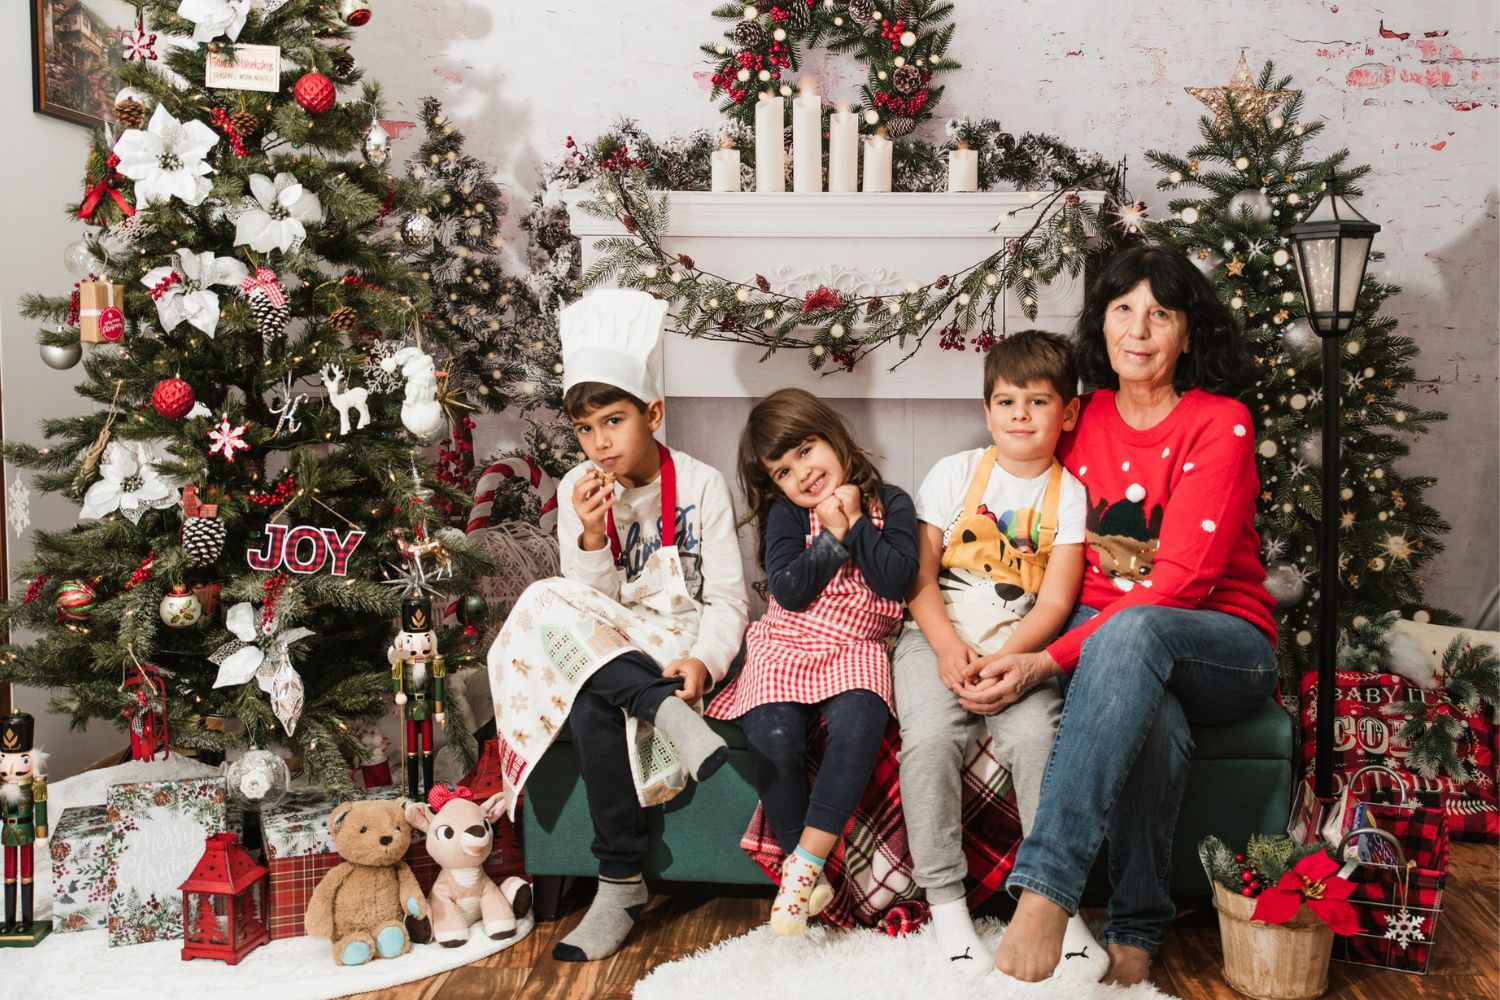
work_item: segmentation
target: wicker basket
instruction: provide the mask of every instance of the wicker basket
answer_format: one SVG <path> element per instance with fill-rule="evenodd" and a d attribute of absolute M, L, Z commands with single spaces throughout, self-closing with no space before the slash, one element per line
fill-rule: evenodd
<path fill-rule="evenodd" d="M 1257 903 L 1254 899 L 1236 895 L 1215 883 L 1213 904 L 1218 912 L 1224 960 L 1223 973 L 1226 982 L 1238 992 L 1258 1000 L 1302 1000 L 1319 996 L 1326 991 L 1334 934 L 1324 922 L 1305 906 L 1286 924 L 1271 924 L 1250 919 Z"/>

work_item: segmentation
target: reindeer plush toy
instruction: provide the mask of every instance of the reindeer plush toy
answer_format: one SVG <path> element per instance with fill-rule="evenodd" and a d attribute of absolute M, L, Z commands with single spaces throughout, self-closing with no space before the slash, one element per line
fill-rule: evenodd
<path fill-rule="evenodd" d="M 507 878 L 503 886 L 497 886 L 483 868 L 493 845 L 493 824 L 504 810 L 503 794 L 497 793 L 481 804 L 476 804 L 468 787 L 439 785 L 430 790 L 427 803 L 408 801 L 404 810 L 409 824 L 425 833 L 426 850 L 442 869 L 429 894 L 435 941 L 446 947 L 459 947 L 468 941 L 471 923 L 481 920 L 483 932 L 493 940 L 503 940 L 516 934 L 517 918 L 527 915 L 533 894 L 526 880 L 516 877 Z"/>

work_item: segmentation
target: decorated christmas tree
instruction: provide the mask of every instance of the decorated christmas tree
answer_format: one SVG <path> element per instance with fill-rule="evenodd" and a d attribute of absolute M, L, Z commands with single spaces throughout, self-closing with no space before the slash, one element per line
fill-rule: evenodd
<path fill-rule="evenodd" d="M 1330 174 L 1343 195 L 1355 200 L 1369 167 L 1349 165 L 1347 149 L 1316 159 L 1308 150 L 1324 125 L 1301 121 L 1302 97 L 1268 62 L 1254 79 L 1243 57 L 1229 86 L 1189 89 L 1214 112 L 1200 121 L 1202 139 L 1184 155 L 1152 151 L 1147 158 L 1165 173 L 1158 186 L 1173 193 L 1170 219 L 1148 225 L 1149 236 L 1187 251 L 1239 317 L 1257 358 L 1260 378 L 1241 398 L 1259 420 L 1256 443 L 1262 488 L 1257 522 L 1268 568 L 1267 586 L 1280 603 L 1280 648 L 1285 677 L 1292 680 L 1317 664 L 1318 532 L 1325 501 L 1320 488 L 1322 381 L 1319 338 L 1308 322 L 1287 232 L 1316 200 Z M 1417 619 L 1456 624 L 1453 616 L 1423 601 L 1423 566 L 1438 553 L 1447 525 L 1423 498 L 1434 479 L 1396 470 L 1412 439 L 1445 415 L 1415 406 L 1405 396 L 1415 376 L 1410 363 L 1418 348 L 1380 308 L 1399 288 L 1369 273 L 1363 281 L 1355 324 L 1343 338 L 1342 371 L 1339 608 L 1341 627 L 1394 610 Z"/>
<path fill-rule="evenodd" d="M 29 644 L 5 647 L 0 679 L 53 690 L 52 707 L 79 724 L 98 718 L 153 738 L 136 742 L 138 755 L 162 743 L 217 754 L 237 744 L 283 744 L 314 778 L 335 787 L 347 784 L 346 756 L 360 753 L 347 721 L 380 717 L 392 702 L 392 668 L 387 655 L 404 594 L 423 589 L 458 593 L 484 562 L 458 533 L 440 529 L 439 503 L 466 499 L 435 478 L 422 448 L 452 425 L 463 366 L 449 324 L 429 322 L 430 285 L 407 260 L 394 220 L 418 218 L 431 192 L 386 172 L 380 89 L 363 75 L 346 44 L 370 14 L 366 5 L 287 0 L 262 5 L 145 0 L 147 28 L 187 43 L 124 63 L 119 136 L 95 132 L 89 150 L 84 202 L 68 210 L 95 227 L 67 256 L 82 280 L 76 297 L 31 295 L 26 312 L 44 322 L 43 355 L 64 368 L 86 342 L 85 378 L 77 390 L 98 407 L 84 416 L 43 421 L 48 447 L 8 444 L 7 458 L 35 470 L 35 485 L 81 504 L 78 525 L 39 534 L 4 623 L 37 634 Z M 460 761 L 473 756 L 459 699 L 442 706 Z M 445 650 L 449 674 L 473 654 L 453 643 Z"/>

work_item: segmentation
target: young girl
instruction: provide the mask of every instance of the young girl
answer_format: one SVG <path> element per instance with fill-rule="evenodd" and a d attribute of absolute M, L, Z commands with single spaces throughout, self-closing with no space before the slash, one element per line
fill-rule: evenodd
<path fill-rule="evenodd" d="M 903 603 L 918 568 L 917 522 L 913 502 L 902 489 L 882 484 L 879 474 L 837 413 L 805 390 L 783 389 L 756 403 L 740 439 L 738 465 L 747 507 L 745 522 L 756 522 L 759 554 L 771 594 L 767 613 L 748 629 L 745 668 L 708 707 L 708 716 L 738 721 L 745 734 L 764 811 L 786 855 L 770 923 L 775 934 L 797 935 L 833 896 L 821 872 L 868 782 L 891 713 L 892 693 L 887 641 L 900 627 Z M 827 722 L 826 751 L 809 795 L 806 752 L 807 727 L 816 712 Z"/>

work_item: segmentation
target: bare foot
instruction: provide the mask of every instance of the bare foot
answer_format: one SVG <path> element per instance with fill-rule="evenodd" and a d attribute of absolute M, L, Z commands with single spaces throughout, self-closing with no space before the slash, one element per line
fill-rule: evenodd
<path fill-rule="evenodd" d="M 1105 984 L 1129 987 L 1145 981 L 1148 977 L 1151 955 L 1147 951 L 1131 946 L 1112 942 L 1107 945 L 1107 950 L 1110 960 L 1109 970 L 1103 980 Z"/>
<path fill-rule="evenodd" d="M 1060 960 L 1063 939 L 1069 916 L 1065 909 L 1048 898 L 1029 890 L 1023 890 L 1013 918 L 1003 934 L 994 957 L 994 966 L 1003 973 L 1024 982 L 1037 982 L 1050 977 Z"/>

